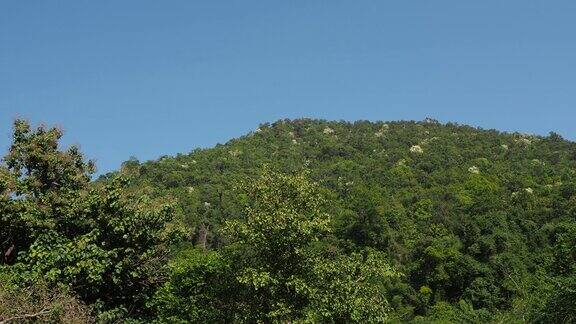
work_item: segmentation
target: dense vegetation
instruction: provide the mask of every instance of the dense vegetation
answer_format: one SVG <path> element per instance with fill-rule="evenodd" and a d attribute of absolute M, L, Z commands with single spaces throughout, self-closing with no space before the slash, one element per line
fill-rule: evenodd
<path fill-rule="evenodd" d="M 105 184 L 92 184 L 89 177 L 94 168 L 92 162 L 86 162 L 75 146 L 63 152 L 58 149 L 58 141 L 62 135 L 61 130 L 41 127 L 33 131 L 26 122 L 17 121 L 14 126 L 14 141 L 0 168 L 0 246 L 3 258 L 0 262 L 0 305 L 1 317 L 19 320 L 29 317 L 54 317 L 74 321 L 87 315 L 83 303 L 89 304 L 102 320 L 129 314 L 140 317 L 146 314 L 145 303 L 161 282 L 162 269 L 166 267 L 166 256 L 171 245 L 178 241 L 178 231 L 168 226 L 174 214 L 170 205 L 153 201 L 146 196 L 132 197 L 122 192 L 128 182 L 119 177 Z M 66 307 L 74 304 L 79 305 L 71 310 Z"/>
<path fill-rule="evenodd" d="M 74 147 L 62 152 L 56 144 L 61 134 L 57 129 L 32 129 L 23 121 L 15 123 L 14 143 L 0 168 L 0 247 L 3 253 L 0 271 L 0 318 L 69 318 L 171 322 L 259 322 L 282 321 L 327 322 L 576 322 L 576 145 L 553 133 L 546 137 L 481 129 L 427 120 L 420 122 L 330 122 L 314 120 L 286 120 L 260 126 L 255 132 L 216 147 L 142 163 L 130 158 L 119 171 L 89 182 L 92 167 Z"/>

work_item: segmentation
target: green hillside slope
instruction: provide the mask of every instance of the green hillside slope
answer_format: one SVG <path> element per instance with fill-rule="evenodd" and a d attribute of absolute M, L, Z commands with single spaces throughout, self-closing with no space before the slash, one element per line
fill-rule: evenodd
<path fill-rule="evenodd" d="M 215 251 L 227 243 L 221 232 L 225 219 L 243 219 L 246 196 L 235 188 L 256 178 L 264 166 L 284 174 L 309 170 L 309 177 L 318 183 L 329 202 L 327 212 L 332 216 L 335 237 L 346 250 L 353 251 L 370 248 L 384 253 L 402 276 L 388 288 L 390 302 L 396 318 L 403 320 L 443 319 L 449 321 L 565 321 L 574 320 L 576 293 L 576 144 L 553 133 L 546 137 L 486 130 L 453 124 L 442 124 L 430 119 L 420 122 L 335 122 L 301 119 L 264 124 L 252 133 L 216 147 L 142 163 L 134 159 L 124 163 L 122 173 L 132 176 L 132 190 L 176 199 L 179 213 L 193 229 L 192 241 Z"/>

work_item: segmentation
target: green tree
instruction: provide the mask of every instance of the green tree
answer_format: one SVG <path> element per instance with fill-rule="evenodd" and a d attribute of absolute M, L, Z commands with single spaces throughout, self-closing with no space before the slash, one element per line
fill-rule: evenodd
<path fill-rule="evenodd" d="M 4 258 L 2 271 L 21 270 L 24 279 L 30 283 L 43 276 L 49 284 L 59 284 L 69 286 L 84 301 L 102 310 L 118 314 L 140 316 L 145 313 L 144 304 L 160 282 L 169 246 L 178 236 L 174 226 L 169 225 L 173 214 L 171 205 L 156 202 L 146 197 L 127 197 L 124 190 L 128 183 L 126 179 L 118 178 L 103 185 L 90 183 L 90 177 L 95 165 L 90 161 L 86 162 L 76 146 L 64 151 L 59 149 L 58 143 L 62 135 L 60 130 L 41 126 L 33 130 L 27 122 L 18 119 L 14 126 L 14 140 L 9 152 L 0 168 L 0 241 Z"/>
<path fill-rule="evenodd" d="M 328 236 L 331 231 L 331 218 L 324 211 L 326 204 L 318 184 L 308 181 L 306 174 L 288 175 L 265 170 L 258 180 L 244 186 L 248 201 L 244 220 L 229 221 L 228 227 L 231 243 L 228 250 L 237 268 L 237 279 L 247 290 L 249 312 L 245 314 L 244 320 L 253 321 L 284 320 L 306 318 L 313 321 L 324 320 L 363 320 L 382 321 L 386 319 L 390 311 L 385 295 L 385 283 L 398 274 L 386 262 L 382 254 L 371 250 L 348 254 L 342 253 Z"/>
<path fill-rule="evenodd" d="M 208 251 L 197 248 L 186 248 L 178 254 L 176 258 L 170 262 L 170 280 L 158 290 L 151 304 L 156 313 L 158 322 L 183 323 L 224 322 L 234 319 L 235 304 L 234 300 L 239 293 L 230 262 L 216 251 Z"/>
<path fill-rule="evenodd" d="M 170 280 L 158 291 L 152 305 L 157 311 L 159 321 L 180 322 L 269 322 L 273 321 L 342 322 L 382 322 L 389 318 L 391 311 L 386 297 L 388 284 L 399 275 L 389 266 L 384 255 L 376 250 L 366 249 L 345 253 L 339 246 L 339 241 L 331 236 L 331 217 L 325 212 L 326 204 L 318 184 L 309 181 L 306 174 L 281 174 L 266 169 L 256 180 L 245 183 L 242 188 L 245 211 L 242 217 L 226 222 L 226 244 L 221 251 L 206 251 L 198 248 L 185 250 L 171 264 Z"/>

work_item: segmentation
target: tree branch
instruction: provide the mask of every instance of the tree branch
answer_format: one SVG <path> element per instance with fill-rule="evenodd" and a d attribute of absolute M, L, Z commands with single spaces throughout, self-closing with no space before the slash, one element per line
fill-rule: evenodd
<path fill-rule="evenodd" d="M 0 321 L 0 324 L 5 324 L 18 320 L 36 318 L 47 314 L 51 311 L 50 310 L 46 308 L 45 308 L 40 311 L 36 313 L 30 314 L 17 315 L 7 319 L 3 320 Z"/>

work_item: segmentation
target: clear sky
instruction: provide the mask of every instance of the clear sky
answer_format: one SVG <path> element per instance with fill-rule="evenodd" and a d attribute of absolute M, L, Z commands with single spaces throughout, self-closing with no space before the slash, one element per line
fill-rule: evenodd
<path fill-rule="evenodd" d="M 11 121 L 17 117 L 59 125 L 66 131 L 65 143 L 78 143 L 88 157 L 96 159 L 100 172 L 112 171 L 132 155 L 144 160 L 210 146 L 255 129 L 259 123 L 284 118 L 311 117 L 335 120 L 419 120 L 427 117 L 503 130 L 545 134 L 554 130 L 569 139 L 576 140 L 576 0 L 431 1 L 247 0 L 225 1 L 31 0 L 27 1 L 0 1 L 0 148 L 5 151 L 10 143 Z"/>

